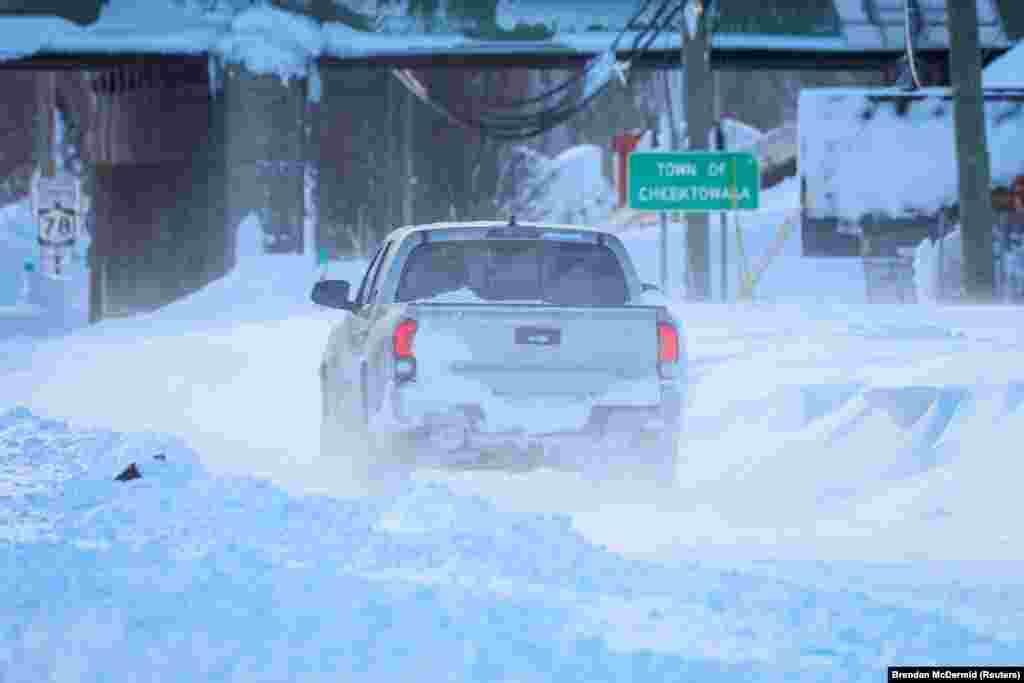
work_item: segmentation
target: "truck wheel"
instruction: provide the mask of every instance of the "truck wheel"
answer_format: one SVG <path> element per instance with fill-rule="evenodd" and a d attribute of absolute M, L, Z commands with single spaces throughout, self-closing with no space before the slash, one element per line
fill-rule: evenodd
<path fill-rule="evenodd" d="M 333 397 L 327 388 L 323 376 L 320 383 L 321 399 L 320 457 L 329 457 L 339 442 L 339 431 L 337 423 L 336 408 Z"/>
<path fill-rule="evenodd" d="M 388 433 L 375 433 L 370 428 L 370 403 L 366 382 L 366 369 L 364 365 L 362 374 L 361 399 L 363 417 L 360 434 L 363 446 L 359 454 L 360 458 L 354 469 L 354 476 L 373 493 L 391 493 L 411 476 L 412 468 L 409 461 L 409 447 L 399 435 Z"/>

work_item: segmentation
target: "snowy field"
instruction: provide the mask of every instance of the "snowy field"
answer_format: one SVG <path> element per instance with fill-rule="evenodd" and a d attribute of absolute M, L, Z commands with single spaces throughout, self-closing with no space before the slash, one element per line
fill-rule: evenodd
<path fill-rule="evenodd" d="M 686 329 L 695 383 L 676 489 L 666 492 L 628 481 L 592 481 L 568 472 L 421 474 L 392 495 L 351 497 L 344 469 L 318 456 L 319 410 L 317 367 L 329 328 L 344 313 L 322 310 L 307 301 L 317 273 L 309 257 L 264 256 L 253 250 L 255 225 L 245 224 L 239 266 L 229 277 L 152 315 L 103 323 L 61 338 L 0 341 L 0 681 L 279 680 L 619 681 L 762 680 L 878 681 L 892 664 L 1024 663 L 1024 553 L 1018 507 L 1023 462 L 1014 444 L 1024 436 L 1024 311 L 1009 309 L 867 306 L 857 263 L 800 259 L 798 231 L 769 268 L 755 304 L 671 304 Z M 752 260 L 764 251 L 796 203 L 792 182 L 764 199 L 768 210 L 744 221 Z M 657 281 L 657 231 L 640 229 L 627 240 L 646 281 Z M 364 263 L 332 263 L 331 276 L 359 280 Z M 144 476 L 124 484 L 112 478 L 133 462 Z"/>

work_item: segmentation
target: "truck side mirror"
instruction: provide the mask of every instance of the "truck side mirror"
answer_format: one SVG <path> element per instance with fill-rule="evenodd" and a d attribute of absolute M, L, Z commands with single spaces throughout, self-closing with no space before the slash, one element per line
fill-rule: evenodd
<path fill-rule="evenodd" d="M 332 308 L 351 311 L 356 308 L 355 303 L 349 300 L 350 284 L 343 280 L 324 280 L 316 283 L 311 294 L 312 301 L 317 304 Z"/>

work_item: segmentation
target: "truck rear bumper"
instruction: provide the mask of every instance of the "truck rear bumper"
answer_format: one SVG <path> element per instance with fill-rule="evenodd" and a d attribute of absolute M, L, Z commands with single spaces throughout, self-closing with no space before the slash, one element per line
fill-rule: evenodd
<path fill-rule="evenodd" d="M 521 425 L 495 424 L 487 419 L 486 406 L 459 403 L 435 404 L 428 410 L 422 410 L 423 403 L 413 403 L 419 410 L 411 411 L 403 399 L 401 390 L 390 392 L 382 419 L 376 420 L 373 429 L 401 434 L 414 444 L 447 453 L 512 449 L 523 451 L 540 448 L 546 453 L 591 451 L 595 449 L 622 449 L 678 435 L 682 420 L 683 401 L 680 384 L 667 382 L 660 385 L 660 403 L 648 405 L 632 405 L 596 404 L 587 406 L 580 420 L 554 430 L 532 429 Z"/>

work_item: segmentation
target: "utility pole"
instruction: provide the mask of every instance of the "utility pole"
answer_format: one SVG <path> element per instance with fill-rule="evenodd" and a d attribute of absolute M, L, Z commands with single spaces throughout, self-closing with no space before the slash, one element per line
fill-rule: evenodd
<path fill-rule="evenodd" d="M 719 212 L 718 217 L 720 240 L 720 277 L 721 301 L 724 303 L 728 302 L 728 225 L 731 214 L 727 212 Z M 721 152 L 726 150 L 726 142 L 721 117 L 716 113 L 715 136 L 715 150 Z"/>
<path fill-rule="evenodd" d="M 413 221 L 413 205 L 415 186 L 413 155 L 414 111 L 414 101 L 411 93 L 405 92 L 403 96 L 404 104 L 403 134 L 404 160 L 404 172 L 403 217 L 403 225 L 411 225 Z"/>
<path fill-rule="evenodd" d="M 720 236 L 720 263 L 721 267 L 720 278 L 721 302 L 728 303 L 728 258 L 727 231 L 730 214 L 726 212 L 718 212 L 718 224 Z M 726 151 L 726 143 L 722 120 L 721 90 L 719 86 L 720 74 L 716 72 L 711 74 L 714 94 L 714 108 L 713 112 L 715 141 L 714 146 L 716 151 L 722 152 Z"/>
<path fill-rule="evenodd" d="M 667 212 L 663 210 L 658 212 L 659 218 L 659 281 L 661 290 L 664 294 L 668 292 L 668 228 Z M 659 140 L 659 127 L 660 121 L 656 120 L 649 127 L 652 134 L 652 148 L 656 149 L 669 148 L 668 141 L 676 136 L 665 135 L 668 140 Z"/>
<path fill-rule="evenodd" d="M 48 177 L 54 177 L 56 170 L 56 163 L 54 151 L 55 128 L 54 111 L 56 96 L 56 74 L 52 71 L 42 71 L 36 75 L 37 91 L 37 102 L 34 130 L 34 152 L 36 167 L 40 173 Z"/>
<path fill-rule="evenodd" d="M 44 244 L 39 212 L 38 197 L 39 191 L 35 176 L 37 172 L 41 178 L 53 178 L 56 173 L 56 162 L 54 150 L 55 134 L 56 72 L 47 70 L 36 73 L 36 110 L 33 122 L 33 142 L 34 170 L 32 182 L 33 206 L 32 211 L 38 237 L 36 274 L 32 278 L 36 281 L 31 285 L 38 294 L 50 299 L 53 291 L 62 288 L 63 283 L 51 276 L 60 272 L 59 260 L 53 247 Z M 50 292 L 48 296 L 42 294 L 43 290 Z M 30 277 L 27 271 L 24 276 Z"/>
<path fill-rule="evenodd" d="M 307 255 L 312 253 L 314 264 L 319 265 L 323 243 L 320 226 L 320 212 L 318 208 L 320 197 L 319 181 L 321 164 L 320 159 L 321 118 L 322 120 L 321 104 L 323 96 L 323 76 L 317 63 L 313 62 L 310 66 L 310 79 L 316 79 L 317 97 L 308 97 L 305 105 L 306 123 L 304 141 L 305 152 L 304 157 L 304 228 L 303 247 Z M 308 87 L 312 89 L 314 81 L 310 80 Z"/>
<path fill-rule="evenodd" d="M 958 168 L 960 217 L 963 254 L 963 282 L 968 300 L 974 303 L 994 301 L 995 274 L 992 231 L 995 221 L 991 200 L 990 162 L 987 147 L 976 0 L 946 0 L 950 41 L 950 70 L 953 92 L 956 148 Z"/>
<path fill-rule="evenodd" d="M 689 36 L 686 17 L 682 22 L 682 55 L 685 83 L 685 111 L 690 150 L 707 150 L 714 114 L 714 86 L 708 60 L 709 41 L 708 26 L 703 14 L 703 0 L 690 0 L 697 13 L 696 30 L 693 36 Z M 687 213 L 688 284 L 694 291 L 688 291 L 688 299 L 707 301 L 711 291 L 709 218 L 707 213 Z"/>

